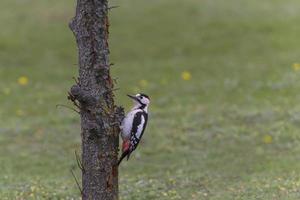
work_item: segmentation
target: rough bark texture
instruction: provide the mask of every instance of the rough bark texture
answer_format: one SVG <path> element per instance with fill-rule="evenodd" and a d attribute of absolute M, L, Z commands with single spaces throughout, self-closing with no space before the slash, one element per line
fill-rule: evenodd
<path fill-rule="evenodd" d="M 74 34 L 76 39 L 79 52 L 79 82 L 70 89 L 69 98 L 80 107 L 81 123 L 82 151 L 82 200 L 114 200 L 118 199 L 118 170 L 116 166 L 118 154 L 118 140 L 120 119 L 123 117 L 122 109 L 115 106 L 113 97 L 113 82 L 110 76 L 109 51 L 108 42 L 109 25 L 108 20 L 108 7 L 107 0 L 77 0 L 76 15 L 70 23 L 70 27 Z"/>

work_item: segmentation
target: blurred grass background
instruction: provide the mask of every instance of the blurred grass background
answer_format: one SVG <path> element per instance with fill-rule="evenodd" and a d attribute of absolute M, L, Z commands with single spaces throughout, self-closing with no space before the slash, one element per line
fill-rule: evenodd
<path fill-rule="evenodd" d="M 120 169 L 120 199 L 126 200 L 159 199 L 202 199 L 217 200 L 250 199 L 295 200 L 300 198 L 300 108 L 299 104 L 300 74 L 300 33 L 299 18 L 300 2 L 296 0 L 228 0 L 224 1 L 218 0 L 154 0 L 148 1 L 134 0 L 126 1 L 114 0 L 109 4 L 121 6 L 110 11 L 111 27 L 110 35 L 111 61 L 115 63 L 112 70 L 113 76 L 118 78 L 117 102 L 128 109 L 131 102 L 124 94 L 142 91 L 150 95 L 152 100 L 150 122 L 142 143 L 129 162 L 124 162 Z M 67 0 L 0 0 L 0 152 L 0 199 L 79 199 L 79 193 L 69 170 L 77 168 L 73 150 L 80 150 L 79 118 L 76 113 L 64 108 L 55 109 L 57 104 L 69 104 L 65 96 L 73 82 L 72 77 L 77 75 L 77 52 L 74 38 L 67 24 L 74 15 L 75 1 Z"/>

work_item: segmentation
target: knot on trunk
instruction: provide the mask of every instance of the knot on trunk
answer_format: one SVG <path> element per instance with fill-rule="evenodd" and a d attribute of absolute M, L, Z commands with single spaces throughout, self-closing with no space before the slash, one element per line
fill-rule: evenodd
<path fill-rule="evenodd" d="M 77 22 L 78 24 L 76 17 L 75 17 L 72 19 L 71 20 L 69 23 L 69 27 L 73 33 L 76 39 L 78 33 L 77 26 Z"/>
<path fill-rule="evenodd" d="M 76 100 L 82 104 L 88 105 L 92 105 L 96 103 L 96 99 L 92 96 L 90 95 L 88 91 L 86 91 L 82 90 L 80 86 L 76 85 L 73 85 L 71 88 L 70 93 L 72 97 L 71 97 L 72 99 L 70 100 Z"/>

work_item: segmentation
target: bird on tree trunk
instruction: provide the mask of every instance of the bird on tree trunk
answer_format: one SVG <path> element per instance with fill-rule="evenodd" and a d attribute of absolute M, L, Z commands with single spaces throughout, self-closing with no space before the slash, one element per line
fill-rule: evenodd
<path fill-rule="evenodd" d="M 148 95 L 140 93 L 134 96 L 130 95 L 127 96 L 133 99 L 134 105 L 132 109 L 128 112 L 126 116 L 122 122 L 121 129 L 121 136 L 123 141 L 122 146 L 122 154 L 118 162 L 118 166 L 120 164 L 125 157 L 127 157 L 127 161 L 128 160 L 131 154 L 137 147 L 142 137 L 147 125 L 148 119 L 148 107 L 150 103 L 150 99 Z"/>

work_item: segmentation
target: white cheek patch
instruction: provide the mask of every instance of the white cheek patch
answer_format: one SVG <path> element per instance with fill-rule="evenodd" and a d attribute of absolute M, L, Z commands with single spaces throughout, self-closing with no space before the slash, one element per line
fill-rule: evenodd
<path fill-rule="evenodd" d="M 144 104 L 149 104 L 150 102 L 147 98 L 143 98 L 141 102 Z"/>

